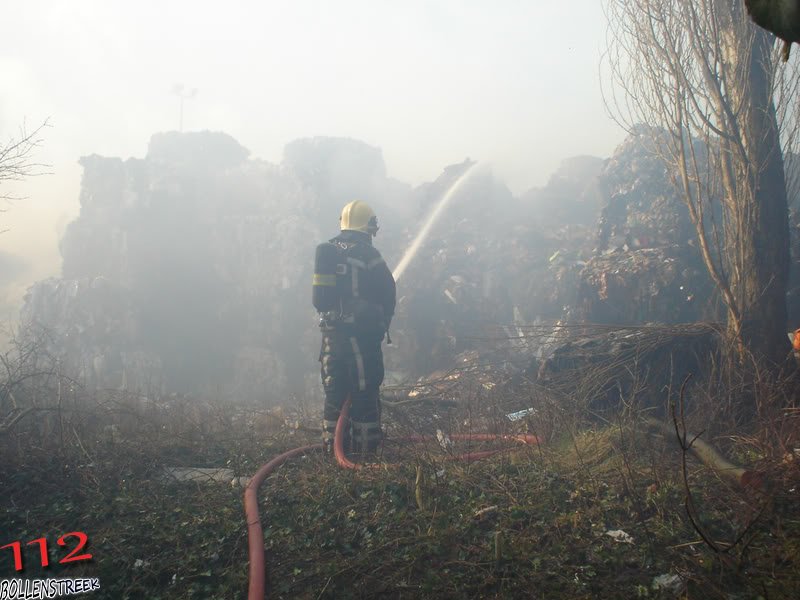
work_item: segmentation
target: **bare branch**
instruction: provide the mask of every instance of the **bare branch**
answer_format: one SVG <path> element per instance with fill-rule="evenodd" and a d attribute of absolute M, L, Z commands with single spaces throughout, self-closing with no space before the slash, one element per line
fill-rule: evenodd
<path fill-rule="evenodd" d="M 777 333 L 785 326 L 784 294 L 788 272 L 788 241 L 784 239 L 786 190 L 782 153 L 797 154 L 799 115 L 800 70 L 795 63 L 781 64 L 765 33 L 753 26 L 739 2 L 719 2 L 712 0 L 607 0 L 609 50 L 603 56 L 612 74 L 613 84 L 602 89 L 608 112 L 630 132 L 642 132 L 641 123 L 651 127 L 653 153 L 662 159 L 670 172 L 673 185 L 687 207 L 694 224 L 702 259 L 727 308 L 729 329 L 742 349 L 748 342 L 743 331 L 745 323 L 761 322 L 757 329 L 768 330 L 772 340 L 759 350 L 780 344 Z M 800 193 L 800 169 L 794 167 L 789 182 Z"/>
<path fill-rule="evenodd" d="M 18 135 L 9 139 L 6 144 L 0 147 L 0 186 L 9 181 L 17 181 L 36 176 L 47 174 L 50 165 L 38 162 L 33 157 L 43 140 L 42 135 L 44 129 L 50 127 L 49 118 L 32 130 L 28 131 L 24 123 L 20 129 Z M 8 201 L 20 198 L 0 191 L 0 199 Z"/>

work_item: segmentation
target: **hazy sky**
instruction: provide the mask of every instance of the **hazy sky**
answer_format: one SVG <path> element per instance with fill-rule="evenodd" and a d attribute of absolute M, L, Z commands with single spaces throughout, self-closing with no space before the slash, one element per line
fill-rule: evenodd
<path fill-rule="evenodd" d="M 5 1 L 0 27 L 0 135 L 4 141 L 25 121 L 30 125 L 51 119 L 38 159 L 50 163 L 53 174 L 31 180 L 13 190 L 28 197 L 1 216 L 0 251 L 21 256 L 28 264 L 27 281 L 59 272 L 58 235 L 77 213 L 80 178 L 79 156 L 90 154 L 143 157 L 151 134 L 179 128 L 179 100 L 171 91 L 177 82 L 199 91 L 185 105 L 184 130 L 222 130 L 232 135 L 256 156 L 278 163 L 284 144 L 296 138 L 316 135 L 349 136 L 382 148 L 389 175 L 414 185 L 437 177 L 443 166 L 469 157 L 489 162 L 516 194 L 543 183 L 562 158 L 580 153 L 608 156 L 624 136 L 605 114 L 599 89 L 599 65 L 606 29 L 601 0 L 530 1 L 376 0 L 219 2 L 151 0 Z"/>

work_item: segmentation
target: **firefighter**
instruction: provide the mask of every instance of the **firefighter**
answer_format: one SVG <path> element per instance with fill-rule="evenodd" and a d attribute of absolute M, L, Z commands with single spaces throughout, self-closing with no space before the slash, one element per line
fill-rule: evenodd
<path fill-rule="evenodd" d="M 353 451 L 362 454 L 374 453 L 382 438 L 380 414 L 379 389 L 385 375 L 381 345 L 384 337 L 388 338 L 388 329 L 395 310 L 396 296 L 395 281 L 380 253 L 371 243 L 379 228 L 375 213 L 366 202 L 356 200 L 346 205 L 341 212 L 339 235 L 317 247 L 313 288 L 313 304 L 319 313 L 322 338 L 320 354 L 322 384 L 325 394 L 323 421 L 323 444 L 328 452 L 332 451 L 335 427 L 344 402 L 349 395 L 351 402 L 349 436 Z"/>

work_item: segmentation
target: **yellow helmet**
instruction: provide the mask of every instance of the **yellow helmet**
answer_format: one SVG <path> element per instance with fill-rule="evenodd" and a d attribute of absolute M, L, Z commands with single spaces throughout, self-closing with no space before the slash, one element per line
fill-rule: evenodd
<path fill-rule="evenodd" d="M 347 204 L 342 211 L 340 219 L 340 227 L 342 231 L 347 230 L 358 231 L 375 236 L 379 228 L 377 222 L 377 218 L 371 207 L 363 201 L 357 200 Z"/>

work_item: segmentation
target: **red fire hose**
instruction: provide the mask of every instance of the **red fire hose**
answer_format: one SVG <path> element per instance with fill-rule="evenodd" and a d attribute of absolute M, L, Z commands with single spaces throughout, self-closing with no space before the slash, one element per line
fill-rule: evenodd
<path fill-rule="evenodd" d="M 258 511 L 258 503 L 257 492 L 262 482 L 278 467 L 291 458 L 322 448 L 322 444 L 314 444 L 293 449 L 278 456 L 260 468 L 250 480 L 245 490 L 244 501 L 248 532 L 249 572 L 249 600 L 263 600 L 265 591 L 265 556 L 263 532 Z"/>
<path fill-rule="evenodd" d="M 337 422 L 334 438 L 334 453 L 339 466 L 350 469 L 360 469 L 366 467 L 381 467 L 384 465 L 372 464 L 362 464 L 354 463 L 347 458 L 343 448 L 344 428 L 349 414 L 350 402 L 348 398 L 343 407 Z M 536 436 L 528 434 L 509 436 L 489 434 L 453 434 L 449 436 L 452 440 L 490 441 L 504 439 L 530 444 L 538 444 L 539 440 Z M 452 456 L 448 460 L 461 460 L 469 462 L 492 456 L 498 453 L 510 450 L 510 448 L 499 449 L 477 452 L 473 452 Z M 409 436 L 397 439 L 399 441 L 423 442 L 437 439 L 431 436 Z"/>
<path fill-rule="evenodd" d="M 245 490 L 244 501 L 248 532 L 249 572 L 249 583 L 248 600 L 263 600 L 265 596 L 265 580 L 266 576 L 264 538 L 258 508 L 258 489 L 265 479 L 278 467 L 291 458 L 322 449 L 322 444 L 314 444 L 296 448 L 278 456 L 260 468 L 250 480 Z M 350 401 L 348 397 L 343 407 L 336 428 L 334 438 L 334 453 L 339 466 L 350 469 L 357 469 L 375 467 L 382 467 L 382 465 L 372 464 L 363 465 L 350 461 L 345 454 L 342 442 L 345 424 L 349 415 Z M 540 444 L 539 439 L 535 435 L 454 434 L 449 437 L 454 440 L 488 441 L 501 439 L 529 444 Z M 450 457 L 449 460 L 462 460 L 470 462 L 512 449 L 503 448 L 494 450 L 471 452 Z M 431 436 L 408 436 L 400 439 L 404 441 L 428 441 L 435 438 Z"/>

